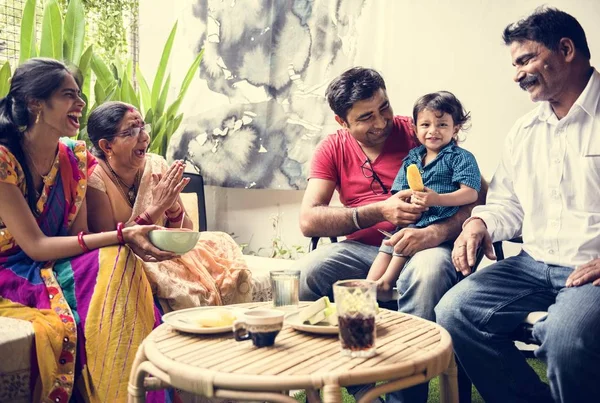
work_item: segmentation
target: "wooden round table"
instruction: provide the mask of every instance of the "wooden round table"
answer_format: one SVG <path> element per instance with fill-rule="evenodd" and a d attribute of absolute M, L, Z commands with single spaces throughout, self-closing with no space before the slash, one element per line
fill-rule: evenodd
<path fill-rule="evenodd" d="M 434 323 L 414 316 L 382 309 L 377 318 L 377 354 L 369 358 L 352 358 L 341 355 L 338 335 L 320 335 L 302 332 L 285 325 L 272 347 L 255 348 L 250 341 L 236 343 L 232 333 L 209 335 L 197 335 L 182 333 L 166 324 L 159 326 L 147 337 L 139 348 L 133 365 L 128 389 L 130 402 L 144 402 L 146 391 L 172 387 L 205 396 L 241 400 L 258 400 L 280 402 L 296 402 L 285 391 L 297 389 L 306 389 L 308 401 L 319 401 L 318 389 L 322 389 L 324 402 L 341 403 L 340 387 L 379 382 L 386 382 L 375 387 L 362 397 L 360 402 L 368 402 L 381 394 L 419 384 L 440 375 L 440 402 L 458 402 L 457 374 L 450 336 L 447 331 Z M 239 305 L 249 309 L 271 307 L 271 302 Z"/>

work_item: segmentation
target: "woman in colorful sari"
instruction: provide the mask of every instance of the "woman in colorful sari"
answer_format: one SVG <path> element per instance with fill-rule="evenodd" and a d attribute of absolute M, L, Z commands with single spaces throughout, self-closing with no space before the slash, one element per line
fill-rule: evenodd
<path fill-rule="evenodd" d="M 88 176 L 96 164 L 95 158 L 88 153 L 84 142 L 58 138 L 63 136 L 74 137 L 79 130 L 79 118 L 85 105 L 75 76 L 60 62 L 48 59 L 31 59 L 15 70 L 8 95 L 0 101 L 0 315 L 32 322 L 35 334 L 36 357 L 32 365 L 32 401 L 67 402 L 71 396 L 86 401 L 125 401 L 130 370 L 138 346 L 159 322 L 160 316 L 154 305 L 150 287 L 139 260 L 132 251 L 147 260 L 157 261 L 173 258 L 173 254 L 158 250 L 150 244 L 146 234 L 156 226 L 124 228 L 120 223 L 113 231 L 100 234 L 87 234 L 87 216 L 85 199 Z M 151 396 L 165 399 L 165 392 Z"/>
<path fill-rule="evenodd" d="M 183 177 L 185 165 L 180 161 L 176 161 L 169 167 L 164 158 L 147 152 L 150 141 L 150 131 L 139 112 L 133 106 L 120 102 L 109 102 L 100 106 L 91 113 L 88 120 L 88 134 L 93 146 L 92 153 L 98 157 L 98 167 L 90 177 L 88 197 L 88 223 L 93 232 L 114 230 L 117 222 L 122 221 L 127 226 L 154 223 L 173 228 L 192 228 L 192 223 L 181 202 L 180 192 L 190 179 Z M 182 256 L 168 261 L 143 263 L 146 273 L 165 310 L 171 310 L 208 305 L 220 305 L 247 302 L 251 300 L 250 272 L 247 268 L 239 247 L 228 234 L 220 232 L 203 232 L 195 248 Z"/>

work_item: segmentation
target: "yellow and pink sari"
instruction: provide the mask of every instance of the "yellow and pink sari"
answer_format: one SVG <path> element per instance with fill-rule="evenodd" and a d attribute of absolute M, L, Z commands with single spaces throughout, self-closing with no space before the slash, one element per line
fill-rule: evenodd
<path fill-rule="evenodd" d="M 47 262 L 33 261 L 19 248 L 9 230 L 0 221 L 0 315 L 30 321 L 34 326 L 36 355 L 32 363 L 32 400 L 48 402 L 68 402 L 72 395 L 90 402 L 126 401 L 129 374 L 136 351 L 142 341 L 160 321 L 160 313 L 155 307 L 150 286 L 140 261 L 127 246 L 116 246 L 94 250 L 76 257 Z M 60 141 L 57 156 L 36 206 L 37 221 L 42 231 L 48 236 L 66 236 L 84 200 L 89 175 L 97 162 L 87 151 L 84 143 L 66 139 Z M 13 154 L 6 147 L 0 146 L 0 181 L 18 186 L 25 195 L 26 189 L 23 171 Z M 162 401 L 171 399 L 165 392 L 148 394 L 149 400 Z"/>

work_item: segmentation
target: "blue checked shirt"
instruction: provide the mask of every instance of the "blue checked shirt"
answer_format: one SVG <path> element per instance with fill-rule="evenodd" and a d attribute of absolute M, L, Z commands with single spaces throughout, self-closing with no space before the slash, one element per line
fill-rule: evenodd
<path fill-rule="evenodd" d="M 423 168 L 423 158 L 426 152 L 425 146 L 421 145 L 411 150 L 403 160 L 403 164 L 395 179 L 392 188 L 392 194 L 409 188 L 406 176 L 406 170 L 409 165 L 416 164 L 421 174 L 425 186 L 441 194 L 454 192 L 460 188 L 460 183 L 479 191 L 481 184 L 481 175 L 475 157 L 468 151 L 457 146 L 452 140 L 448 145 L 443 148 L 435 159 Z M 435 222 L 451 217 L 458 211 L 459 207 L 441 206 L 431 206 L 428 211 L 424 212 L 415 226 L 420 228 L 425 227 Z"/>

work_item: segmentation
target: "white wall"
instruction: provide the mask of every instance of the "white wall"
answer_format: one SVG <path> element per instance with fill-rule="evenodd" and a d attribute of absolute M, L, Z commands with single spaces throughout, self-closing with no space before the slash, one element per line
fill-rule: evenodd
<path fill-rule="evenodd" d="M 528 14 L 539 5 L 544 4 L 556 7 L 570 13 L 578 19 L 586 32 L 592 55 L 592 65 L 600 56 L 600 0 L 561 0 L 544 2 L 532 0 L 370 0 L 359 22 L 363 33 L 360 37 L 357 64 L 378 69 L 384 76 L 392 104 L 397 114 L 410 114 L 415 99 L 424 93 L 444 89 L 454 92 L 472 114 L 472 126 L 463 145 L 475 154 L 483 174 L 488 180 L 493 174 L 505 136 L 514 121 L 534 106 L 512 80 L 514 72 L 508 51 L 501 39 L 502 31 L 506 25 Z M 270 218 L 273 214 L 282 213 L 280 221 L 282 235 L 288 244 L 308 244 L 298 230 L 298 213 L 302 191 L 247 190 L 207 187 L 207 201 L 209 229 L 235 233 L 239 242 L 250 242 L 251 249 L 268 246 L 273 235 Z M 140 6 L 140 64 L 147 77 L 152 77 L 169 30 L 176 19 L 185 20 L 191 13 L 188 0 L 142 0 Z M 172 70 L 174 82 L 180 83 L 191 60 L 175 57 Z M 184 26 L 176 39 L 194 48 L 194 26 Z"/>

